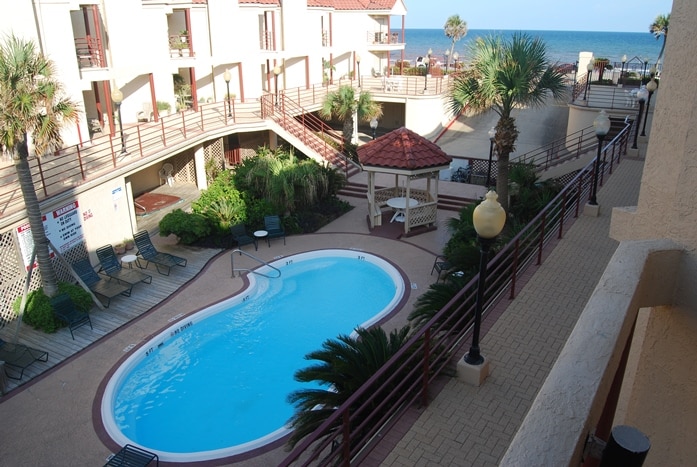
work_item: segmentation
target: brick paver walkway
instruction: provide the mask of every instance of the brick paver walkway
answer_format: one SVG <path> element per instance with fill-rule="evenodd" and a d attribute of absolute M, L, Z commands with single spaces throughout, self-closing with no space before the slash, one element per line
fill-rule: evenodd
<path fill-rule="evenodd" d="M 383 466 L 419 466 L 450 465 L 494 466 L 501 459 L 549 372 L 585 305 L 618 245 L 616 241 L 609 238 L 611 206 L 636 206 L 644 160 L 625 159 L 598 194 L 602 214 L 598 217 L 581 216 L 558 244 L 481 341 L 482 353 L 491 360 L 491 374 L 480 388 L 470 386 L 453 378 L 434 399 L 383 462 Z"/>

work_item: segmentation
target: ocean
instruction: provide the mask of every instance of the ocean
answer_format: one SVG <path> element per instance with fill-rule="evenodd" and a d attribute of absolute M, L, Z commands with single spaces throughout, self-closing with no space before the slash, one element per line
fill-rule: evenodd
<path fill-rule="evenodd" d="M 455 44 L 455 49 L 462 60 L 468 61 L 470 44 L 478 37 L 486 37 L 490 35 L 498 35 L 509 37 L 516 32 L 525 33 L 533 37 L 541 37 L 546 44 L 548 58 L 553 62 L 574 64 L 577 60 L 581 51 L 592 52 L 595 58 L 608 58 L 611 63 L 620 63 L 623 55 L 627 55 L 627 61 L 636 65 L 648 59 L 649 67 L 656 63 L 663 39 L 657 40 L 649 31 L 643 32 L 603 32 L 581 31 L 555 31 L 469 30 L 467 35 Z M 430 47 L 438 60 L 445 64 L 444 51 L 450 49 L 450 39 L 445 36 L 443 29 L 405 29 L 406 44 L 405 49 L 405 58 L 413 63 L 417 56 L 425 56 Z M 400 54 L 392 53 L 391 57 L 392 63 L 400 58 Z"/>

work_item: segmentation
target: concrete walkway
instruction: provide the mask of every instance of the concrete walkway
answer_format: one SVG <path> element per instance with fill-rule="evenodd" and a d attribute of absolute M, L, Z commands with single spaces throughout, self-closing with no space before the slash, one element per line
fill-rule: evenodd
<path fill-rule="evenodd" d="M 482 353 L 491 360 L 492 372 L 481 387 L 470 386 L 456 379 L 451 379 L 418 418 L 381 464 L 385 466 L 418 466 L 451 465 L 496 466 L 502 457 L 521 423 L 615 250 L 619 244 L 608 237 L 612 207 L 636 205 L 644 160 L 624 159 L 598 194 L 601 213 L 599 217 L 580 216 L 513 301 L 509 301 L 505 311 L 481 341 Z"/>

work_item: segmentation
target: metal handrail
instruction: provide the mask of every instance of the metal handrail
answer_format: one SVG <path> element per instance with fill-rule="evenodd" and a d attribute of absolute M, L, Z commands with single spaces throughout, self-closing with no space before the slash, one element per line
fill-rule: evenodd
<path fill-rule="evenodd" d="M 236 277 L 234 276 L 235 271 L 240 272 L 239 276 L 241 277 L 241 272 L 249 272 L 268 278 L 277 278 L 281 277 L 281 271 L 275 267 L 263 260 L 240 249 L 236 249 L 231 252 L 231 260 L 232 278 Z M 278 276 L 272 276 L 262 273 L 258 271 L 247 268 L 234 268 L 234 253 L 244 254 L 246 256 L 255 260 L 261 264 L 265 265 L 278 272 Z"/>
<path fill-rule="evenodd" d="M 428 405 L 430 388 L 434 380 L 449 366 L 471 332 L 479 277 L 475 276 L 440 310 L 425 325 L 414 331 L 408 341 L 372 376 L 339 407 L 312 433 L 305 437 L 279 465 L 283 467 L 294 465 L 358 465 L 367 459 L 377 440 L 392 426 L 406 408 L 415 404 Z M 595 163 L 591 160 L 541 212 L 489 261 L 489 273 L 485 286 L 483 310 L 485 315 L 507 292 L 511 300 L 515 297 L 517 281 L 531 265 L 541 265 L 545 248 L 563 237 L 566 228 L 578 217 L 583 205 L 589 200 Z M 601 149 L 600 182 L 602 187 L 605 173 L 611 174 L 614 166 L 626 152 L 633 124 L 627 123 L 623 129 Z"/>

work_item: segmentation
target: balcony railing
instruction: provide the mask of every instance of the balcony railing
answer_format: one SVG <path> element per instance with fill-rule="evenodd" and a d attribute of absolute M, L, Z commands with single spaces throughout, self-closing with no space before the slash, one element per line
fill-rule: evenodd
<path fill-rule="evenodd" d="M 88 36 L 86 37 L 75 38 L 75 42 L 76 54 L 80 68 L 103 68 L 107 66 L 102 41 L 97 37 Z"/>
<path fill-rule="evenodd" d="M 365 461 L 383 433 L 390 428 L 407 408 L 416 403 L 427 406 L 430 386 L 452 359 L 459 356 L 473 325 L 478 279 L 476 275 L 457 295 L 426 324 L 418 330 L 398 352 L 319 427 L 299 444 L 280 465 L 358 465 Z M 489 262 L 483 307 L 485 315 L 497 301 L 506 295 L 513 299 L 516 293 L 516 282 L 529 266 L 541 264 L 545 247 L 563 237 L 564 232 L 579 214 L 581 208 L 590 198 L 594 164 L 590 163 L 574 177 L 552 201 Z M 603 148 L 601 169 L 603 174 L 610 173 L 612 165 L 619 163 L 630 133 L 630 124 L 626 127 Z"/>
<path fill-rule="evenodd" d="M 371 31 L 367 31 L 367 40 L 368 44 L 377 44 L 392 45 L 401 44 L 403 41 L 400 40 L 400 34 L 397 32 Z"/>
<path fill-rule="evenodd" d="M 170 53 L 170 57 L 193 57 L 194 55 L 190 38 L 190 35 L 176 34 L 178 35 L 170 35 L 168 40 L 169 44 Z"/>

